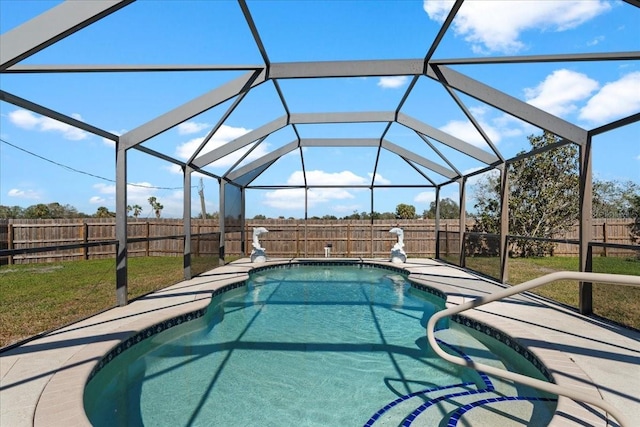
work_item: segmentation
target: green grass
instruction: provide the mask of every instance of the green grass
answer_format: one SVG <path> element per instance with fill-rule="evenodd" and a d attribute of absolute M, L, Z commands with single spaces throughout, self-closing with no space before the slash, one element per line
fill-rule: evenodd
<path fill-rule="evenodd" d="M 593 283 L 593 308 L 595 314 L 633 328 L 640 329 L 640 288 L 632 288 L 627 286 L 597 283 Z M 517 258 L 509 259 L 509 283 L 515 285 L 555 271 L 579 271 L 579 259 L 575 257 L 542 257 L 540 258 Z M 576 308 L 579 306 L 579 284 L 575 281 L 560 281 L 537 288 L 532 292 Z M 611 257 L 593 257 L 593 272 L 610 273 L 640 276 L 640 260 L 631 258 Z M 493 258 L 473 257 L 466 260 L 467 267 L 496 278 L 499 274 L 499 259 Z"/>
<path fill-rule="evenodd" d="M 85 261 L 39 264 L 0 266 L 0 348 L 38 333 L 56 328 L 115 306 L 115 261 L 111 259 Z M 183 280 L 182 257 L 141 257 L 128 259 L 128 297 L 132 299 Z M 640 289 L 606 284 L 595 283 L 593 287 L 594 310 L 596 314 L 625 325 L 640 329 Z M 574 257 L 546 257 L 548 258 L 509 259 L 510 283 L 517 284 L 554 271 L 569 270 L 578 271 L 578 259 Z M 609 257 L 598 257 L 593 259 L 595 272 L 628 274 L 640 276 L 640 260 Z M 535 292 L 557 301 L 574 307 L 578 307 L 578 284 L 574 282 L 559 282 L 538 288 Z M 492 276 L 497 263 L 495 258 L 467 257 L 468 267 Z M 193 258 L 192 273 L 197 274 L 218 266 L 217 257 Z"/>
<path fill-rule="evenodd" d="M 6 265 L 0 268 L 0 348 L 30 336 L 62 326 L 115 306 L 115 259 L 110 259 L 40 264 Z M 183 279 L 183 257 L 135 257 L 128 260 L 128 296 L 129 300 L 178 282 Z M 193 258 L 192 269 L 194 275 L 218 266 L 217 257 Z"/>

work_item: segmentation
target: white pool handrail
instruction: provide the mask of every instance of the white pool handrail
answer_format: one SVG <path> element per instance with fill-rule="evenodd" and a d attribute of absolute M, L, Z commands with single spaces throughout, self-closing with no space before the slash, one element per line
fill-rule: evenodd
<path fill-rule="evenodd" d="M 602 409 L 615 418 L 622 427 L 631 427 L 631 423 L 628 418 L 617 409 L 605 401 L 576 390 L 516 373 L 461 358 L 447 353 L 438 345 L 434 334 L 435 326 L 440 319 L 495 301 L 559 280 L 576 280 L 586 282 L 594 282 L 613 283 L 621 285 L 640 287 L 640 276 L 562 271 L 548 274 L 540 277 L 486 296 L 480 297 L 473 300 L 439 312 L 431 316 L 426 329 L 428 341 L 435 352 L 444 359 L 455 364 L 472 368 L 485 373 L 516 382 L 550 393 L 567 397 L 574 400 L 591 404 Z"/>

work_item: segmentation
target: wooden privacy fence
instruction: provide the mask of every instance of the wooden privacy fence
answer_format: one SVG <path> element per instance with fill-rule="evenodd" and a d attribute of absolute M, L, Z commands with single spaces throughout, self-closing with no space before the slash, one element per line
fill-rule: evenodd
<path fill-rule="evenodd" d="M 265 227 L 270 232 L 260 237 L 260 242 L 270 256 L 296 256 L 323 257 L 327 243 L 331 244 L 331 255 L 337 257 L 385 257 L 390 255 L 391 248 L 397 239 L 396 235 L 389 233 L 390 229 L 399 225 L 404 231 L 405 250 L 410 257 L 434 257 L 436 249 L 435 220 L 379 220 L 372 223 L 368 220 L 307 220 L 248 220 L 245 231 L 247 244 L 244 255 L 251 253 L 252 228 L 257 227 Z M 629 232 L 632 219 L 594 219 L 592 223 L 592 241 L 618 244 L 632 244 Z M 443 253 L 459 254 L 459 219 L 440 220 L 441 237 L 440 248 Z M 572 243 L 558 243 L 554 251 L 554 256 L 579 256 L 579 245 Z M 629 250 L 610 248 L 598 248 L 594 255 L 615 256 L 629 256 Z M 240 254 L 239 232 L 226 245 L 226 253 L 231 254 Z M 579 239 L 579 228 L 576 224 L 570 231 L 556 238 L 571 241 Z M 466 225 L 467 231 L 474 225 L 474 220 L 467 220 Z"/>
<path fill-rule="evenodd" d="M 399 222 L 386 220 L 372 222 L 365 220 L 359 221 L 351 220 L 319 221 L 315 220 L 301 221 L 252 220 L 247 222 L 245 232 L 247 243 L 245 255 L 251 252 L 252 231 L 254 227 L 265 227 L 269 232 L 260 236 L 260 242 L 269 256 L 280 257 L 324 257 L 327 247 L 331 257 L 388 257 L 393 246 L 397 241 L 397 235 L 388 232 L 392 227 L 400 226 L 404 232 L 404 250 L 413 257 L 429 257 L 435 255 L 435 223 L 431 221 L 405 221 Z M 226 252 L 231 254 L 240 253 L 239 241 L 231 241 L 226 244 Z"/>
<path fill-rule="evenodd" d="M 0 223 L 0 236 L 2 243 L 1 249 L 18 249 L 94 243 L 115 240 L 115 221 L 111 219 L 92 219 L 20 220 L 5 220 Z M 128 224 L 128 239 L 141 241 L 128 243 L 128 255 L 133 256 L 182 256 L 184 252 L 184 233 L 182 220 L 130 220 Z M 107 258 L 114 258 L 116 253 L 116 244 L 93 246 L 88 245 L 80 248 L 55 250 L 44 252 L 14 255 L 0 261 L 4 264 L 79 260 Z M 198 255 L 218 255 L 219 238 L 213 238 L 204 234 L 217 232 L 217 223 L 210 221 L 192 221 L 192 252 Z"/>
<path fill-rule="evenodd" d="M 225 254 L 233 256 L 248 255 L 251 251 L 252 233 L 253 227 L 264 227 L 270 231 L 259 238 L 269 257 L 324 257 L 326 248 L 330 244 L 331 257 L 387 257 L 398 237 L 388 231 L 396 225 L 404 229 L 404 249 L 409 257 L 434 257 L 436 244 L 435 220 L 377 220 L 373 222 L 365 220 L 248 220 L 244 229 L 246 245 L 243 252 L 241 245 L 241 232 L 226 234 Z M 0 250 L 51 246 L 115 240 L 115 219 L 82 219 L 28 220 L 18 219 L 0 220 Z M 181 219 L 166 219 L 140 220 L 130 219 L 128 225 L 128 239 L 155 239 L 168 236 L 174 237 L 130 243 L 127 252 L 132 256 L 181 256 L 183 252 L 183 223 Z M 5 263 L 49 262 L 54 261 L 106 258 L 115 257 L 115 244 L 70 250 L 18 255 L 0 260 Z M 629 233 L 630 219 L 594 219 L 593 224 L 593 241 L 620 244 L 632 244 Z M 213 255 L 218 254 L 218 242 L 210 237 L 199 242 L 197 235 L 219 232 L 217 220 L 192 219 L 193 252 L 200 251 Z M 459 246 L 459 220 L 441 220 L 441 230 L 450 239 L 440 239 L 441 251 L 456 253 Z M 558 243 L 554 252 L 555 256 L 577 256 L 579 247 L 574 243 Z M 626 255 L 628 251 L 611 248 L 597 248 L 594 254 L 607 256 Z M 557 239 L 578 240 L 580 230 L 576 227 Z M 466 225 L 468 230 L 474 223 L 470 219 Z"/>

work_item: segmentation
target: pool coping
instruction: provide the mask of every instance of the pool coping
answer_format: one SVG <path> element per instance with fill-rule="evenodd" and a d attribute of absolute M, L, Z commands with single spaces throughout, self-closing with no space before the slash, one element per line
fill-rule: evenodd
<path fill-rule="evenodd" d="M 0 354 L 0 425 L 23 425 L 46 426 L 91 425 L 84 412 L 83 397 L 85 385 L 104 356 L 134 337 L 156 332 L 150 329 L 169 319 L 206 309 L 212 297 L 212 292 L 233 284 L 243 283 L 252 269 L 306 261 L 317 262 L 360 262 L 408 272 L 411 281 L 446 294 L 448 306 L 459 304 L 470 298 L 505 287 L 467 271 L 429 259 L 409 259 L 405 264 L 396 264 L 380 259 L 271 259 L 263 264 L 253 264 L 246 258 L 153 293 L 126 306 L 113 309 L 72 325 Z M 523 313 L 519 306 L 517 316 L 505 316 L 514 309 L 508 305 L 516 301 L 529 305 L 534 301 L 559 316 L 568 316 L 567 310 L 529 297 L 516 297 L 510 302 L 498 302 L 464 313 L 465 318 L 508 336 L 531 352 L 548 370 L 555 383 L 599 396 L 604 395 L 593 380 L 571 355 L 553 346 L 539 346 L 540 342 L 545 340 L 544 329 L 531 327 L 531 321 L 518 318 Z M 611 425 L 601 410 L 560 397 L 550 426 L 605 426 Z M 470 288 L 461 289 L 459 282 L 465 280 L 484 287 L 475 292 Z M 630 333 L 632 341 L 640 342 L 640 334 Z"/>

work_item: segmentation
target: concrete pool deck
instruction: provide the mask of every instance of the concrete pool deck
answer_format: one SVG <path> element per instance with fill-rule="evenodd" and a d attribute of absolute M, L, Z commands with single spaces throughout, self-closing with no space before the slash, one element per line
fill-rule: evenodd
<path fill-rule="evenodd" d="M 94 367 L 106 353 L 123 340 L 166 319 L 206 307 L 211 297 L 211 291 L 244 280 L 251 269 L 266 264 L 251 264 L 248 259 L 242 259 L 146 296 L 123 307 L 115 308 L 46 335 L 0 354 L 0 426 L 90 426 L 83 409 L 83 392 L 86 381 Z M 532 295 L 520 295 L 464 313 L 468 317 L 502 331 L 529 349 L 549 370 L 557 384 L 573 387 L 602 398 L 620 410 L 631 420 L 640 420 L 640 333 L 597 319 L 583 316 L 571 310 Z M 411 273 L 411 280 L 441 290 L 448 295 L 448 304 L 454 304 L 503 289 L 502 285 L 488 281 L 469 272 L 429 259 L 410 259 L 404 264 L 392 264 L 386 260 L 368 259 L 363 261 L 403 268 Z M 612 426 L 617 425 L 598 409 L 560 397 L 555 415 L 550 426 Z M 266 265 L 288 263 L 290 259 L 270 259 Z"/>

